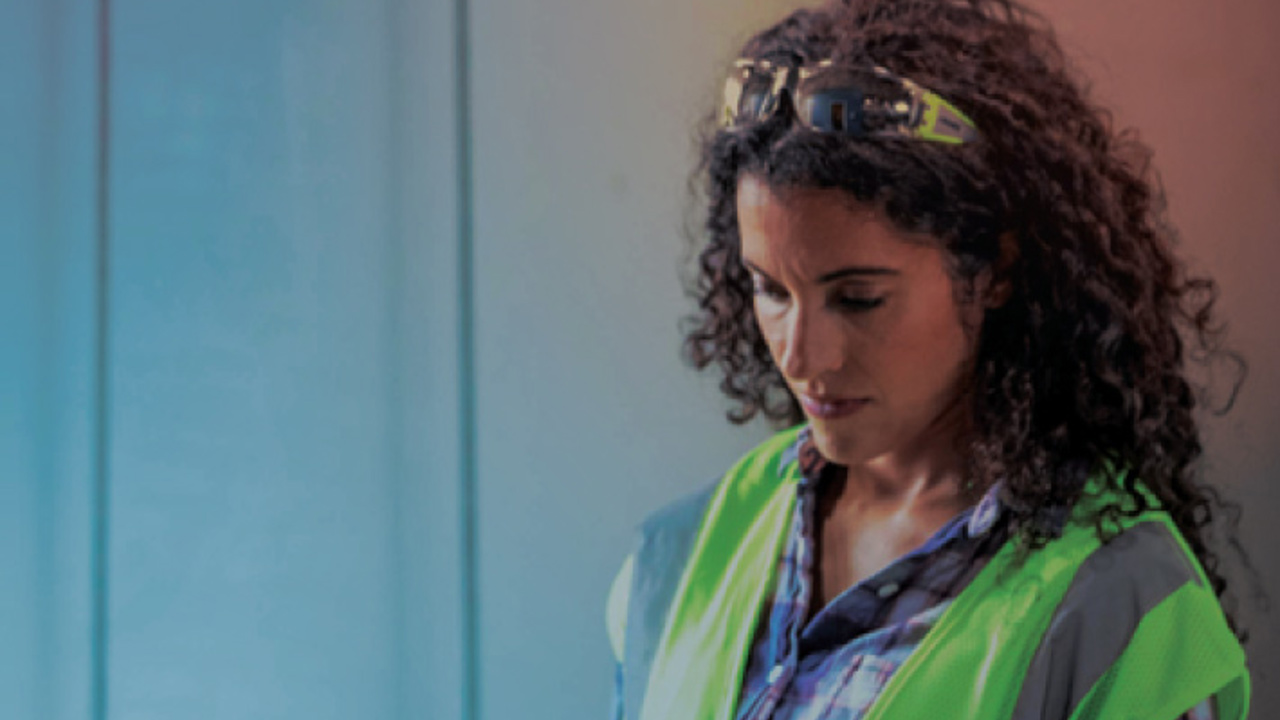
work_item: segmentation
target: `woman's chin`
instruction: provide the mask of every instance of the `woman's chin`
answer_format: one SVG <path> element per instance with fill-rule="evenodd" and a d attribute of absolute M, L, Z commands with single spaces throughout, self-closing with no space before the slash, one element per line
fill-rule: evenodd
<path fill-rule="evenodd" d="M 826 459 L 837 464 L 847 466 L 865 462 L 872 458 L 865 437 L 861 438 L 847 428 L 838 427 L 839 423 L 835 423 L 819 420 L 811 420 L 812 436 L 816 449 Z"/>

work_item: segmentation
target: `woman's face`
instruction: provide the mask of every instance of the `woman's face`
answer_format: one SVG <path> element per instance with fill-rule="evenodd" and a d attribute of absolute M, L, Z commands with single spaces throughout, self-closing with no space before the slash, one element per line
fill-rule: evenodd
<path fill-rule="evenodd" d="M 913 236 L 894 227 L 882 214 L 838 189 L 773 189 L 755 176 L 747 175 L 738 183 L 737 208 L 743 260 L 753 279 L 755 315 L 775 362 L 810 421 L 818 450 L 827 458 L 844 465 L 911 462 L 914 457 L 952 439 L 960 417 L 957 399 L 970 370 L 981 310 L 973 304 L 959 305 L 940 245 L 925 236 Z"/>

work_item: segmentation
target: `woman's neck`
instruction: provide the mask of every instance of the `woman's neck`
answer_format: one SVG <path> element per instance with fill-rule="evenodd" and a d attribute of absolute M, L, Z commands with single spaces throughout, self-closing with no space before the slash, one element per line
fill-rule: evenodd
<path fill-rule="evenodd" d="M 967 464 L 963 455 L 961 440 L 966 434 L 968 424 L 962 421 L 962 414 L 956 410 L 945 414 L 932 424 L 913 442 L 892 452 L 846 468 L 844 495 L 850 494 L 862 500 L 891 506 L 900 505 L 906 508 L 921 503 L 929 507 L 940 501 L 946 504 L 963 500 L 972 488 L 967 479 Z"/>

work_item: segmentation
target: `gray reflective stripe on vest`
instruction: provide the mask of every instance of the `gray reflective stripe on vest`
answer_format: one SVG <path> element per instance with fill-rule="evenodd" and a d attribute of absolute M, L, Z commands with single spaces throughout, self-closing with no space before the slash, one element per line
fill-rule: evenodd
<path fill-rule="evenodd" d="M 633 720 L 640 717 L 652 661 L 661 638 L 667 615 L 708 503 L 717 483 L 713 483 L 708 487 L 667 507 L 648 519 L 641 527 L 639 545 L 634 554 L 635 560 L 628 602 L 624 652 L 623 685 L 624 716 Z"/>
<path fill-rule="evenodd" d="M 1018 720 L 1065 719 L 1069 717 L 1084 697 L 1123 652 L 1143 616 L 1186 583 L 1200 583 L 1199 575 L 1164 522 L 1152 521 L 1133 526 L 1091 554 L 1079 568 L 1031 662 L 1012 717 Z"/>

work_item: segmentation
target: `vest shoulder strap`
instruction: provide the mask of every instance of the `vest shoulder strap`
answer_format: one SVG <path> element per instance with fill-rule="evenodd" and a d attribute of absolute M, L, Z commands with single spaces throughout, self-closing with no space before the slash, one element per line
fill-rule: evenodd
<path fill-rule="evenodd" d="M 1215 599 L 1192 555 L 1186 551 L 1172 523 L 1159 519 L 1136 524 L 1095 550 L 1079 567 L 1042 638 L 1023 680 L 1012 717 L 1019 719 L 1098 717 L 1089 707 L 1102 699 L 1099 689 L 1107 686 L 1113 669 L 1137 656 L 1145 634 L 1160 623 L 1159 616 L 1181 602 L 1179 593 L 1208 596 L 1210 603 L 1196 610 L 1183 606 L 1181 624 L 1208 630 L 1212 646 L 1186 653 L 1171 649 L 1151 658 L 1162 663 L 1157 673 L 1163 683 L 1172 681 L 1179 692 L 1148 692 L 1143 706 L 1155 710 L 1154 696 L 1170 703 L 1169 718 L 1178 715 L 1211 694 L 1218 694 L 1221 707 L 1226 698 L 1219 692 L 1229 680 L 1180 666 L 1188 660 L 1207 657 L 1225 658 L 1237 644 L 1225 626 Z M 1219 662 L 1214 669 L 1237 673 L 1243 669 L 1238 662 Z M 1220 710 L 1218 718 L 1236 717 Z M 1138 685 L 1127 681 L 1122 686 L 1135 689 Z"/>
<path fill-rule="evenodd" d="M 714 483 L 670 505 L 651 516 L 641 525 L 635 549 L 620 572 L 610 596 L 611 634 L 615 652 L 623 667 L 623 700 L 627 718 L 639 718 L 649 673 L 666 618 L 709 500 L 716 487 Z M 623 628 L 616 628 L 621 618 L 625 618 Z"/>
<path fill-rule="evenodd" d="M 778 433 L 758 446 L 731 468 L 710 496 L 664 619 L 651 663 L 640 710 L 634 720 L 729 720 L 733 714 L 760 608 L 769 587 L 791 517 L 799 476 L 796 461 L 781 462 L 802 428 L 798 427 Z M 708 652 L 713 652 L 715 660 L 709 662 Z"/>
<path fill-rule="evenodd" d="M 1201 566 L 1169 516 L 1159 512 L 1160 519 L 1184 560 L 1192 567 L 1196 580 L 1184 582 L 1140 617 L 1119 657 L 1089 689 L 1070 720 L 1101 720 L 1115 716 L 1155 720 L 1178 716 L 1211 694 L 1216 700 L 1216 717 L 1220 720 L 1244 720 L 1248 715 L 1251 688 L 1245 653 L 1227 624 L 1220 605 Z"/>
<path fill-rule="evenodd" d="M 1209 695 L 1218 695 L 1220 719 L 1244 717 L 1234 710 L 1248 706 L 1248 683 L 1243 656 L 1199 567 L 1166 513 L 1152 510 L 1124 523 L 1127 528 L 1103 547 L 1091 523 L 1075 518 L 1061 537 L 1017 563 L 1015 543 L 1008 543 L 957 599 L 889 683 L 867 718 L 925 717 L 938 707 L 947 706 L 951 717 L 979 720 L 990 718 L 1173 718 Z"/>

